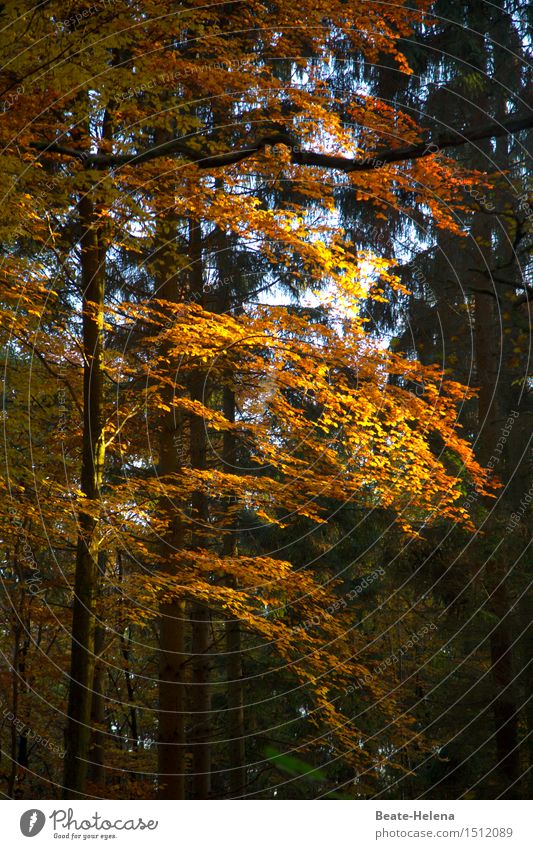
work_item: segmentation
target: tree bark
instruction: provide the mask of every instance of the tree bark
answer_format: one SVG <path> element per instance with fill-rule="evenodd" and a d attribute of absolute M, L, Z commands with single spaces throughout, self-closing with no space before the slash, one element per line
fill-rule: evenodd
<path fill-rule="evenodd" d="M 185 600 L 177 598 L 160 603 L 159 648 L 158 780 L 158 799 L 185 799 L 186 751 L 185 723 L 186 711 L 185 673 L 186 645 L 186 623 L 187 613 Z M 178 276 L 174 246 L 177 222 L 170 215 L 158 221 L 157 253 L 154 268 L 158 298 L 175 303 L 179 301 Z M 172 408 L 174 388 L 170 385 L 164 390 L 163 400 L 170 409 L 161 418 L 159 432 L 159 460 L 158 469 L 163 488 L 166 482 L 182 474 L 182 463 L 177 445 L 182 431 L 181 419 Z M 165 495 L 160 499 L 159 510 L 166 522 L 166 532 L 160 542 L 160 555 L 167 560 L 164 571 L 175 577 L 178 573 L 174 555 L 184 546 L 184 533 L 178 505 L 169 497 Z M 164 346 L 162 353 L 164 358 L 168 353 L 168 346 Z M 169 364 L 168 375 L 172 373 L 172 364 Z"/>
<path fill-rule="evenodd" d="M 104 730 L 106 718 L 105 713 L 105 669 L 100 658 L 104 645 L 105 630 L 101 625 L 97 625 L 95 631 L 95 653 L 96 659 L 93 686 L 93 693 L 91 711 L 91 728 L 92 737 L 90 751 L 88 771 L 88 778 L 100 791 L 98 795 L 104 792 L 105 778 L 105 746 L 106 736 Z"/>
<path fill-rule="evenodd" d="M 169 139 L 163 144 L 158 143 L 151 148 L 134 154 L 119 154 L 115 155 L 95 154 L 87 157 L 83 151 L 52 142 L 33 143 L 29 146 L 44 153 L 54 153 L 76 159 L 88 167 L 101 169 L 139 164 L 175 154 L 195 163 L 199 169 L 208 170 L 232 165 L 248 159 L 268 146 L 279 144 L 289 147 L 293 164 L 337 170 L 345 173 L 368 172 L 388 164 L 424 158 L 442 150 L 461 146 L 469 142 L 504 137 L 533 127 L 533 115 L 524 115 L 501 122 L 493 122 L 477 127 L 430 135 L 423 142 L 403 147 L 373 150 L 362 159 L 357 159 L 303 150 L 297 138 L 288 132 L 277 131 L 253 141 L 243 148 L 215 154 L 191 149 L 181 138 Z"/>
<path fill-rule="evenodd" d="M 177 600 L 160 604 L 159 700 L 158 778 L 158 799 L 185 799 L 185 715 L 186 711 L 184 670 L 186 609 L 184 601 Z"/>
<path fill-rule="evenodd" d="M 192 679 L 191 742 L 193 746 L 192 779 L 192 799 L 209 799 L 211 790 L 211 728 L 210 657 L 209 653 L 211 616 L 208 606 L 196 603 L 191 608 L 192 636 Z"/>
<path fill-rule="evenodd" d="M 95 660 L 95 605 L 98 570 L 98 540 L 99 502 L 105 456 L 103 384 L 104 355 L 103 338 L 104 300 L 105 288 L 104 253 L 99 240 L 98 221 L 93 203 L 87 195 L 79 201 L 80 222 L 82 227 L 81 256 L 83 299 L 83 352 L 84 356 L 82 461 L 80 488 L 88 507 L 79 510 L 72 624 L 72 643 L 65 748 L 63 790 L 65 798 L 77 798 L 85 795 L 90 742 L 91 710 Z"/>
<path fill-rule="evenodd" d="M 511 602 L 509 596 L 507 572 L 505 556 L 498 552 L 494 562 L 488 562 L 487 571 L 490 582 L 488 607 L 497 622 L 490 635 L 490 648 L 491 670 L 495 691 L 492 709 L 495 733 L 497 769 L 502 780 L 504 798 L 515 798 L 519 791 L 520 771 L 518 713 L 513 682 L 513 638 L 510 620 Z M 489 295 L 476 292 L 475 297 L 475 318 L 476 366 L 479 387 L 478 408 L 479 440 L 478 454 L 480 462 L 486 466 L 498 440 L 500 424 L 510 412 L 498 401 L 501 388 L 498 379 L 498 352 L 495 348 L 495 342 L 498 338 L 498 324 L 494 314 L 494 301 Z M 501 475 L 505 481 L 505 465 L 501 464 Z M 486 508 L 495 510 L 492 503 L 488 500 Z"/>
<path fill-rule="evenodd" d="M 490 610 L 498 619 L 498 623 L 492 632 L 490 641 L 491 653 L 491 669 L 496 691 L 493 707 L 498 767 L 503 779 L 504 786 L 501 798 L 520 798 L 520 758 L 518 724 L 519 715 L 514 690 L 513 657 L 513 638 L 510 613 L 510 604 L 504 575 L 500 584 L 492 593 Z"/>
<path fill-rule="evenodd" d="M 491 672 L 495 690 L 492 710 L 495 732 L 497 767 L 503 798 L 518 798 L 520 793 L 520 756 L 519 713 L 513 674 L 514 660 L 509 571 L 505 554 L 498 550 L 493 561 L 489 561 L 487 569 L 490 585 L 489 609 L 497 622 L 490 635 Z M 500 363 L 505 357 L 505 339 L 500 327 L 500 319 L 494 298 L 482 292 L 476 292 L 475 298 L 476 366 L 479 388 L 478 404 L 480 436 L 479 457 L 482 464 L 486 466 L 498 441 L 502 424 L 510 413 L 507 395 L 508 389 Z M 488 268 L 498 265 L 498 248 L 501 244 L 501 232 L 495 231 L 493 222 L 486 217 L 482 224 L 474 224 L 480 245 L 486 245 Z M 508 162 L 507 140 L 500 136 L 494 153 L 486 141 L 482 146 L 487 157 L 492 157 L 503 170 Z M 501 508 L 505 508 L 507 498 L 504 493 L 499 506 L 487 505 L 496 521 Z M 505 122 L 505 99 L 498 98 L 496 108 L 501 122 Z M 500 477 L 505 481 L 509 474 L 505 459 L 499 469 Z M 501 53 L 497 50 L 495 61 L 501 62 Z"/>
<path fill-rule="evenodd" d="M 195 603 L 191 607 L 192 652 L 191 724 L 192 762 L 192 799 L 209 799 L 211 790 L 211 722 L 210 659 L 209 655 L 211 618 L 207 604 Z M 191 292 L 197 302 L 201 303 L 203 290 L 201 222 L 197 220 L 191 220 L 189 233 L 191 272 Z M 206 428 L 204 420 L 199 415 L 190 415 L 190 456 L 192 469 L 205 470 L 207 465 L 207 451 Z M 199 490 L 192 494 L 192 549 L 199 549 L 205 546 L 205 527 L 208 517 L 208 505 L 205 493 Z M 190 383 L 190 395 L 192 400 L 206 404 L 207 387 L 205 374 L 198 370 L 192 377 Z"/>
<path fill-rule="evenodd" d="M 230 617 L 225 625 L 227 661 L 226 666 L 227 683 L 228 717 L 229 790 L 231 798 L 237 798 L 243 793 L 246 782 L 246 766 L 242 648 L 241 627 L 238 619 Z M 236 440 L 233 430 L 224 431 L 223 452 L 224 467 L 231 475 L 236 473 L 237 459 Z M 223 551 L 225 556 L 231 557 L 237 555 L 237 543 L 236 520 L 231 511 L 234 505 L 234 498 L 229 501 L 228 525 L 232 525 L 231 530 L 226 530 L 223 543 Z M 226 385 L 223 390 L 223 409 L 225 418 L 230 422 L 235 422 L 235 397 L 233 389 Z"/>

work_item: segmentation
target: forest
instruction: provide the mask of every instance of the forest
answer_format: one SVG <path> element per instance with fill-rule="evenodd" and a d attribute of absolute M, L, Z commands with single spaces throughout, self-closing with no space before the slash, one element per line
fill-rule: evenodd
<path fill-rule="evenodd" d="M 3 799 L 349 800 L 528 799 L 533 791 L 532 611 L 533 465 L 532 443 L 533 193 L 533 7 L 524 0 L 303 0 L 293 2 L 200 0 L 10 0 L 0 4 L 0 310 L 3 456 L 0 483 L 0 793 Z"/>

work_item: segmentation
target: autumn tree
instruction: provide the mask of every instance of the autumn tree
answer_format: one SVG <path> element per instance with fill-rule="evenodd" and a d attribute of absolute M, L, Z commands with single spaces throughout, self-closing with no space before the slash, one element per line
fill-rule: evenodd
<path fill-rule="evenodd" d="M 350 53 L 369 63 L 386 54 L 406 76 L 411 69 L 397 42 L 425 17 L 425 7 L 337 2 L 325 11 L 310 2 L 297 10 L 262 4 L 144 4 L 140 10 L 126 2 L 66 15 L 64 2 L 14 14 L 4 9 L 5 93 L 2 327 L 13 359 L 31 357 L 69 393 L 68 435 L 74 461 L 64 479 L 45 463 L 35 472 L 18 463 L 23 529 L 42 486 L 50 490 L 38 550 L 66 548 L 73 562 L 60 574 L 59 589 L 73 598 L 63 791 L 66 796 L 90 794 L 86 767 L 101 782 L 101 696 L 102 681 L 117 691 L 107 695 L 107 787 L 127 760 L 145 770 L 144 743 L 131 707 L 133 664 L 159 677 L 157 780 L 149 791 L 174 798 L 209 795 L 216 740 L 210 700 L 229 689 L 228 714 L 235 734 L 242 726 L 239 691 L 216 655 L 219 635 L 242 659 L 249 653 L 267 663 L 268 676 L 288 676 L 297 692 L 293 706 L 315 731 L 302 731 L 296 749 L 317 745 L 368 776 L 384 759 L 372 742 L 360 749 L 360 730 L 343 715 L 343 693 L 356 678 L 390 718 L 396 701 L 361 659 L 366 642 L 339 617 L 323 615 L 336 601 L 334 585 L 325 587 L 312 569 L 298 570 L 290 559 L 259 554 L 250 543 L 235 546 L 235 516 L 246 513 L 265 526 L 280 527 L 293 521 L 324 525 L 329 501 L 389 513 L 404 534 L 417 534 L 438 515 L 471 531 L 473 524 L 458 500 L 466 479 L 488 498 L 487 477 L 456 425 L 456 406 L 471 394 L 435 367 L 385 350 L 367 330 L 360 304 L 381 302 L 407 291 L 394 273 L 394 260 L 361 248 L 339 220 L 337 200 L 344 192 L 378 216 L 426 208 L 435 227 L 460 233 L 454 212 L 465 178 L 445 152 L 468 141 L 506 136 L 532 125 L 529 115 L 429 135 L 406 110 L 395 109 L 376 93 L 356 93 L 348 104 L 328 69 Z M 319 311 L 247 303 L 236 278 L 205 298 L 212 276 L 208 259 L 222 237 L 260 256 L 258 266 L 273 300 L 277 275 L 298 295 L 321 290 Z M 400 717 L 389 751 L 410 743 L 409 717 Z M 21 535 L 8 535 L 9 569 Z M 118 728 L 128 727 L 134 742 L 113 740 Z M 139 697 L 146 711 L 152 691 L 148 682 Z M 241 752 L 234 755 L 241 785 L 245 780 Z M 18 417 L 7 408 L 10 439 Z M 232 473 L 233 456 L 250 466 Z M 136 645 L 148 631 L 149 648 Z M 390 755 L 391 769 L 406 768 Z M 35 375 L 26 367 L 27 391 Z M 237 310 L 218 298 L 224 291 Z M 301 625 L 319 619 L 316 631 Z M 20 630 L 12 635 L 19 653 Z"/>

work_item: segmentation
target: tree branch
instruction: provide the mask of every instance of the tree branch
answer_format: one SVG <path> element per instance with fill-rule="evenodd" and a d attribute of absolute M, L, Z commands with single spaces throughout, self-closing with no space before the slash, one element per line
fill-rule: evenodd
<path fill-rule="evenodd" d="M 357 159 L 303 150 L 291 134 L 284 132 L 279 132 L 262 137 L 250 147 L 214 154 L 191 150 L 181 139 L 173 139 L 136 154 L 114 154 L 90 153 L 54 143 L 41 142 L 32 144 L 32 148 L 48 154 L 58 154 L 76 159 L 87 168 L 100 169 L 137 165 L 156 159 L 177 154 L 194 163 L 201 169 L 206 170 L 227 167 L 249 158 L 266 147 L 279 144 L 287 146 L 291 152 L 291 159 L 294 164 L 327 168 L 348 173 L 371 171 L 389 164 L 423 158 L 448 148 L 456 147 L 472 142 L 514 134 L 533 127 L 533 114 L 511 119 L 504 122 L 491 122 L 475 129 L 437 134 L 418 144 L 403 147 L 378 150 L 369 154 L 362 159 Z"/>

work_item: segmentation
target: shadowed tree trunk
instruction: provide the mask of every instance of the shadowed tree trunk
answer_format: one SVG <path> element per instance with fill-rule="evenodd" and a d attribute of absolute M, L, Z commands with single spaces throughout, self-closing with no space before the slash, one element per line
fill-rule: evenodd
<path fill-rule="evenodd" d="M 240 622 L 234 618 L 229 618 L 225 626 L 227 660 L 226 664 L 228 711 L 228 720 L 229 788 L 231 797 L 236 798 L 244 792 L 246 781 L 246 767 L 242 649 L 241 629 Z M 231 474 L 237 474 L 237 460 L 236 439 L 232 430 L 224 431 L 223 457 L 225 469 Z M 231 512 L 236 500 L 228 499 L 229 512 L 227 524 L 234 526 L 232 530 L 227 530 L 223 542 L 224 555 L 229 557 L 237 555 L 237 544 L 236 519 Z M 223 390 L 223 409 L 225 418 L 232 423 L 235 421 L 235 396 L 232 386 L 226 385 Z"/>
<path fill-rule="evenodd" d="M 105 669 L 99 658 L 104 647 L 105 628 L 98 624 L 95 631 L 95 653 L 96 657 L 95 670 L 93 682 L 93 693 L 91 713 L 92 740 L 89 759 L 88 776 L 89 780 L 103 791 L 105 782 L 105 748 L 106 736 L 104 730 L 106 718 L 105 713 Z"/>
<path fill-rule="evenodd" d="M 499 621 L 491 635 L 491 667 L 496 692 L 493 706 L 498 764 L 498 770 L 502 773 L 504 787 L 503 798 L 520 798 L 519 780 L 521 775 L 518 724 L 519 715 L 515 695 L 513 664 L 513 632 L 510 612 L 511 606 L 505 582 L 505 575 L 498 575 L 501 581 L 500 586 L 495 589 L 491 600 L 490 609 Z"/>
<path fill-rule="evenodd" d="M 158 778 L 158 799 L 185 799 L 185 732 L 186 698 L 185 688 L 186 622 L 187 614 L 185 600 L 178 598 L 160 603 L 159 649 Z M 179 303 L 179 268 L 175 243 L 178 221 L 170 215 L 158 220 L 158 231 L 153 265 L 157 288 L 156 297 L 174 303 Z M 178 447 L 182 433 L 182 419 L 172 407 L 174 388 L 170 383 L 164 390 L 163 401 L 170 410 L 162 416 L 159 425 L 159 456 L 158 471 L 163 492 L 166 484 L 177 478 L 182 470 L 182 461 Z M 171 577 L 178 574 L 175 555 L 184 546 L 184 532 L 180 512 L 181 506 L 166 494 L 159 501 L 159 514 L 165 519 L 166 530 L 160 541 L 160 555 L 167 561 L 164 569 Z M 170 363 L 167 376 L 173 377 L 172 363 Z M 169 352 L 167 345 L 161 352 L 164 358 Z"/>
<path fill-rule="evenodd" d="M 501 776 L 504 797 L 513 798 L 519 791 L 520 768 L 518 723 L 519 717 L 513 681 L 513 638 L 510 612 L 512 605 L 509 597 L 507 569 L 504 555 L 497 551 L 487 566 L 487 573 L 490 581 L 488 607 L 496 621 L 490 636 L 491 672 L 495 689 L 492 709 L 493 713 L 498 771 Z M 499 358 L 497 349 L 499 336 L 494 313 L 494 299 L 484 293 L 475 293 L 476 365 L 479 386 L 478 417 L 480 432 L 478 452 L 481 464 L 487 464 L 498 441 L 501 421 L 505 421 L 508 412 L 499 403 L 497 364 Z M 494 504 L 489 500 L 486 508 L 494 510 Z M 505 471 L 502 463 L 500 471 L 505 480 Z"/>
<path fill-rule="evenodd" d="M 497 767 L 504 798 L 516 798 L 520 791 L 519 713 L 513 678 L 514 655 L 509 586 L 507 556 L 499 550 L 486 566 L 490 584 L 488 607 L 497 623 L 490 633 L 491 670 L 495 691 L 492 710 L 495 732 Z M 507 403 L 507 388 L 505 380 L 505 369 L 501 364 L 505 356 L 505 340 L 496 299 L 489 294 L 477 291 L 474 296 L 474 319 L 477 381 L 479 386 L 478 411 L 479 439 L 479 459 L 484 466 L 488 463 L 500 436 L 502 423 L 511 412 Z M 480 223 L 473 222 L 478 242 L 486 256 L 489 268 L 498 267 L 499 232 L 494 249 L 494 223 L 486 216 Z M 503 166 L 508 159 L 506 139 L 499 139 L 495 159 Z M 486 505 L 495 519 L 509 501 L 505 493 L 496 509 L 490 501 Z M 498 471 L 504 482 L 509 474 L 503 461 Z M 487 157 L 495 155 L 485 141 L 483 145 Z M 486 286 L 483 277 L 480 272 L 480 286 Z M 502 105 L 499 117 L 503 120 L 504 110 Z"/>
<path fill-rule="evenodd" d="M 105 455 L 103 393 L 103 373 L 104 363 L 103 330 L 105 280 L 104 251 L 100 243 L 98 220 L 94 205 L 90 198 L 86 196 L 79 201 L 80 222 L 82 227 L 81 256 L 83 299 L 83 353 L 84 357 L 82 462 L 80 488 L 88 507 L 79 511 L 72 625 L 72 644 L 66 732 L 65 739 L 64 794 L 66 798 L 84 797 L 90 745 L 91 708 L 95 660 L 95 605 L 97 582 L 99 502 Z"/>
<path fill-rule="evenodd" d="M 88 769 L 88 779 L 103 791 L 105 780 L 105 751 L 106 735 L 104 731 L 106 721 L 105 708 L 106 677 L 105 668 L 101 658 L 105 642 L 105 629 L 102 624 L 98 623 L 95 629 L 95 667 L 93 683 L 93 693 L 91 711 L 92 736 Z M 106 554 L 100 551 L 99 560 L 99 570 L 98 581 L 102 586 L 106 565 Z"/>
<path fill-rule="evenodd" d="M 191 724 L 192 760 L 192 799 L 206 799 L 210 797 L 211 785 L 211 714 L 210 668 L 211 618 L 209 608 L 204 603 L 194 603 L 191 607 L 192 651 Z M 202 303 L 203 284 L 202 261 L 202 234 L 200 221 L 191 220 L 189 229 L 191 273 L 191 292 L 196 303 Z M 190 456 L 192 469 L 205 470 L 207 445 L 205 421 L 199 416 L 193 414 L 190 418 Z M 205 528 L 208 518 L 208 504 L 205 492 L 195 491 L 192 497 L 192 549 L 201 549 L 206 545 Z M 207 405 L 207 388 L 206 377 L 202 371 L 198 371 L 191 377 L 190 388 L 191 399 Z"/>

